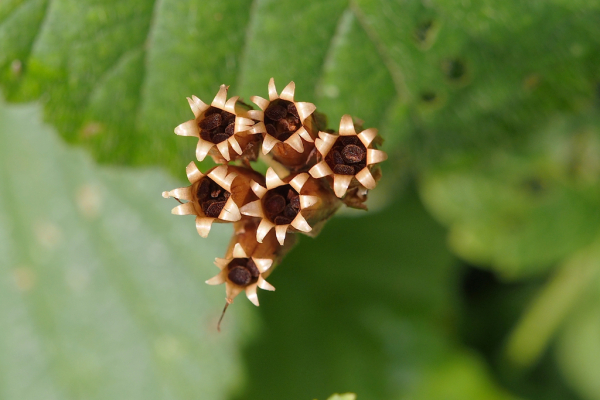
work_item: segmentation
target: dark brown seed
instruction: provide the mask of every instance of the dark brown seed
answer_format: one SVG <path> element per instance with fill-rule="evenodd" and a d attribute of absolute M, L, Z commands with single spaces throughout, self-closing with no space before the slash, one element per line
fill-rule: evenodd
<path fill-rule="evenodd" d="M 287 132 L 283 133 L 280 133 L 277 138 L 279 140 L 283 142 L 284 142 L 294 133 L 292 132 Z"/>
<path fill-rule="evenodd" d="M 339 140 L 344 146 L 352 144 L 352 145 L 356 145 L 360 142 L 359 141 L 358 137 L 353 135 L 354 136 L 341 136 L 340 135 Z"/>
<path fill-rule="evenodd" d="M 260 273 L 254 262 L 250 257 L 247 261 L 246 266 L 246 267 L 249 271 L 250 272 L 253 279 L 257 279 L 259 277 Z"/>
<path fill-rule="evenodd" d="M 356 145 L 348 145 L 344 147 L 341 153 L 343 157 L 347 162 L 352 163 L 356 163 L 362 161 L 365 157 L 366 153 L 362 148 Z"/>
<path fill-rule="evenodd" d="M 365 168 L 366 166 L 366 162 L 363 161 L 363 162 L 358 163 L 353 165 L 354 169 L 358 172 Z"/>
<path fill-rule="evenodd" d="M 218 202 L 214 202 L 208 206 L 205 213 L 207 217 L 216 218 L 218 217 L 222 210 L 226 202 L 224 201 L 216 201 Z"/>
<path fill-rule="evenodd" d="M 278 214 L 282 212 L 286 206 L 286 202 L 284 197 L 280 195 L 276 194 L 266 199 L 264 205 L 265 209 L 269 214 L 273 216 Z"/>
<path fill-rule="evenodd" d="M 335 149 L 332 153 L 333 160 L 336 165 L 339 164 L 344 164 L 344 160 L 340 152 L 336 150 Z"/>
<path fill-rule="evenodd" d="M 282 216 L 277 216 L 274 220 L 273 222 L 277 225 L 283 225 L 290 224 L 292 221 L 292 219 Z"/>
<path fill-rule="evenodd" d="M 287 110 L 283 107 L 279 105 L 275 104 L 271 104 L 265 111 L 265 115 L 270 119 L 274 121 L 278 121 L 286 117 L 287 113 Z"/>
<path fill-rule="evenodd" d="M 347 175 L 354 175 L 354 168 L 351 166 L 343 164 L 338 164 L 333 168 L 333 172 L 336 174 Z"/>
<path fill-rule="evenodd" d="M 225 133 L 218 133 L 214 135 L 212 139 L 212 142 L 216 144 L 220 143 L 228 139 L 229 137 L 229 135 Z"/>
<path fill-rule="evenodd" d="M 251 280 L 252 276 L 249 270 L 241 266 L 235 266 L 229 270 L 228 275 L 229 280 L 238 285 L 243 286 L 247 285 Z"/>
<path fill-rule="evenodd" d="M 291 219 L 295 218 L 298 212 L 298 210 L 294 208 L 291 204 L 288 204 L 285 208 L 283 212 L 283 216 Z"/>
<path fill-rule="evenodd" d="M 206 141 L 212 142 L 211 135 L 211 131 L 207 130 L 201 130 L 200 135 L 201 138 Z"/>
<path fill-rule="evenodd" d="M 277 130 L 280 134 L 290 132 L 293 128 L 286 119 L 282 119 L 277 122 Z"/>
<path fill-rule="evenodd" d="M 286 198 L 289 200 L 296 196 L 297 196 L 297 195 L 294 190 L 293 190 L 290 188 L 287 193 Z"/>
<path fill-rule="evenodd" d="M 223 196 L 226 200 L 227 199 L 231 196 L 231 193 L 227 191 L 224 191 Z"/>
<path fill-rule="evenodd" d="M 213 114 L 206 117 L 201 121 L 200 121 L 199 125 L 201 129 L 211 130 L 216 128 L 220 126 L 222 122 L 222 118 L 220 114 Z"/>
<path fill-rule="evenodd" d="M 276 129 L 273 124 L 269 124 L 265 126 L 268 134 L 274 137 L 277 137 L 277 133 Z"/>
<path fill-rule="evenodd" d="M 300 120 L 297 118 L 293 116 L 287 116 L 286 119 L 288 123 L 289 127 L 288 129 L 293 132 L 297 130 L 299 128 L 300 124 Z"/>
<path fill-rule="evenodd" d="M 216 198 L 219 197 L 219 196 L 223 190 L 221 187 L 217 187 L 215 188 L 213 187 L 210 194 L 212 198 Z"/>
<path fill-rule="evenodd" d="M 287 107 L 287 112 L 299 118 L 299 115 L 297 110 L 294 104 L 290 102 Z"/>
<path fill-rule="evenodd" d="M 224 120 L 228 120 L 233 118 L 234 120 L 235 116 L 235 115 L 227 111 L 223 110 L 222 109 L 221 113 L 220 113 L 223 119 Z"/>
<path fill-rule="evenodd" d="M 210 179 L 203 179 L 199 186 L 198 185 L 197 193 L 197 197 L 200 201 L 204 199 L 209 195 L 210 191 L 211 182 Z"/>
<path fill-rule="evenodd" d="M 235 122 L 235 115 L 231 114 L 232 113 L 227 113 L 227 116 L 226 116 L 222 114 L 222 116 L 224 123 L 223 125 L 227 125 Z"/>
<path fill-rule="evenodd" d="M 213 114 L 218 113 L 220 114 L 222 111 L 221 109 L 214 107 L 211 106 L 205 113 L 205 117 Z"/>
<path fill-rule="evenodd" d="M 225 131 L 224 131 L 229 137 L 234 134 L 234 130 L 235 124 L 233 123 L 229 123 L 225 129 Z"/>
<path fill-rule="evenodd" d="M 300 208 L 300 205 L 299 196 L 297 196 L 290 199 L 290 205 L 297 210 L 301 209 Z"/>

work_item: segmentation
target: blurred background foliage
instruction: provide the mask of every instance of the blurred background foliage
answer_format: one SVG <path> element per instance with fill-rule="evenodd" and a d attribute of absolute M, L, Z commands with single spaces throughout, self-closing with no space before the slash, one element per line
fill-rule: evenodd
<path fill-rule="evenodd" d="M 600 27 L 600 0 L 461 0 L 325 0 L 304 2 L 263 0 L 1 0 L 0 13 L 0 135 L 0 399 L 326 399 L 332 392 L 354 392 L 362 399 L 600 399 Z M 194 94 L 209 102 L 223 82 L 230 85 L 230 94 L 267 96 L 267 81 L 273 76 L 280 89 L 294 79 L 298 100 L 314 102 L 334 129 L 345 112 L 380 130 L 389 159 L 383 166 L 385 176 L 371 196 L 369 213 L 344 213 L 330 221 L 318 239 L 303 238 L 270 279 L 278 291 L 262 294 L 258 310 L 240 298 L 229 311 L 221 335 L 214 328 L 223 303 L 222 289 L 203 285 L 216 272 L 211 260 L 223 254 L 231 231 L 220 225 L 206 240 L 197 237 L 191 220 L 170 216 L 171 203 L 159 197 L 162 190 L 184 185 L 184 168 L 194 157 L 194 140 L 174 136 L 173 128 L 192 116 L 184 97 Z"/>

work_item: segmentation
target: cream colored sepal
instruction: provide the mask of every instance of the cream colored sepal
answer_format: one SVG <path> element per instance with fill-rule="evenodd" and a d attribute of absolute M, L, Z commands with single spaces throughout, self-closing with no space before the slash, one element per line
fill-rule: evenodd
<path fill-rule="evenodd" d="M 222 165 L 213 169 L 207 176 L 224 189 L 229 192 L 231 192 L 231 185 L 234 180 L 237 176 L 237 173 L 233 172 L 227 173 L 228 170 L 226 165 Z"/>
<path fill-rule="evenodd" d="M 305 121 L 316 109 L 316 107 L 314 104 L 306 102 L 296 102 L 295 105 L 296 108 L 301 121 Z M 292 101 L 294 100 L 289 100 Z"/>
<path fill-rule="evenodd" d="M 271 167 L 269 167 L 266 174 L 266 186 L 267 190 L 271 190 L 272 189 L 286 184 L 283 182 Z"/>
<path fill-rule="evenodd" d="M 240 212 L 244 215 L 252 217 L 255 217 L 264 218 L 264 214 L 262 210 L 261 199 L 248 203 L 241 207 Z"/>
<path fill-rule="evenodd" d="M 315 141 L 315 146 L 320 153 L 320 154 L 324 156 L 329 153 L 329 152 L 339 136 L 324 132 L 319 132 L 319 137 Z"/>
<path fill-rule="evenodd" d="M 333 174 L 333 172 L 329 166 L 326 162 L 327 161 L 321 161 L 321 162 L 312 167 L 309 171 L 310 174 L 313 178 L 318 179 L 323 177 L 328 176 Z"/>
<path fill-rule="evenodd" d="M 299 193 L 306 182 L 309 178 L 309 174 L 307 173 L 302 173 L 297 175 L 288 183 Z M 283 185 L 284 183 L 282 180 L 279 186 Z"/>
<path fill-rule="evenodd" d="M 347 114 L 343 115 L 340 122 L 339 133 L 340 136 L 347 136 L 356 135 L 356 131 L 355 130 L 353 121 L 351 116 Z"/>
<path fill-rule="evenodd" d="M 197 167 L 195 163 L 196 162 L 191 161 L 186 167 L 186 174 L 189 181 L 192 184 L 200 180 L 204 175 Z"/>
<path fill-rule="evenodd" d="M 284 244 L 287 231 L 290 224 L 286 224 L 284 225 L 276 225 L 275 228 L 276 236 L 279 243 L 283 246 Z"/>
<path fill-rule="evenodd" d="M 387 154 L 384 152 L 380 150 L 374 149 L 367 149 L 367 165 L 376 164 L 385 161 L 387 158 Z"/>
<path fill-rule="evenodd" d="M 309 232 L 313 229 L 312 228 L 308 223 L 301 213 L 298 213 L 294 219 L 291 223 L 291 226 L 298 230 L 298 231 L 305 232 Z M 282 241 L 279 243 L 283 245 Z"/>
<path fill-rule="evenodd" d="M 283 142 L 287 144 L 300 154 L 304 151 L 304 147 L 301 139 L 297 132 L 293 134 L 288 138 L 288 139 Z"/>
<path fill-rule="evenodd" d="M 358 137 L 366 148 L 368 148 L 372 141 L 377 137 L 378 131 L 376 128 L 370 128 L 363 131 L 357 135 Z"/>
<path fill-rule="evenodd" d="M 264 238 L 275 225 L 275 224 L 268 220 L 264 218 L 263 218 L 260 223 L 257 229 L 257 242 L 262 243 Z"/>
<path fill-rule="evenodd" d="M 334 174 L 333 179 L 334 177 L 334 193 L 335 193 L 337 197 L 342 198 L 345 194 L 348 188 L 348 187 L 354 176 L 352 175 L 348 175 Z"/>
<path fill-rule="evenodd" d="M 198 161 L 203 161 L 206 157 L 211 149 L 214 145 L 214 143 L 207 141 L 203 140 L 205 139 L 200 138 L 197 145 L 196 150 L 196 157 Z"/>
<path fill-rule="evenodd" d="M 199 235 L 204 238 L 208 237 L 208 235 L 210 231 L 215 218 L 197 216 L 195 222 L 196 228 Z"/>
<path fill-rule="evenodd" d="M 219 90 L 217 94 L 211 104 L 211 106 L 221 109 L 224 109 L 226 102 L 228 86 L 224 85 L 221 85 Z"/>
<path fill-rule="evenodd" d="M 193 203 L 189 202 L 187 203 L 181 204 L 177 206 L 172 209 L 172 214 L 179 215 L 195 215 L 196 213 Z"/>
<path fill-rule="evenodd" d="M 241 215 L 240 210 L 233 200 L 233 198 L 229 197 L 219 215 L 219 219 L 226 221 L 233 222 L 241 220 Z"/>
<path fill-rule="evenodd" d="M 184 188 L 180 188 L 174 189 L 170 191 L 166 191 L 162 192 L 162 196 L 165 198 L 174 198 L 182 200 L 192 200 L 192 196 L 191 189 L 190 187 L 182 187 Z"/>
<path fill-rule="evenodd" d="M 210 106 L 205 103 L 197 97 L 194 94 L 191 98 L 187 97 L 188 102 L 193 113 L 195 117 L 196 118 L 197 118 L 210 107 Z"/>
<path fill-rule="evenodd" d="M 189 136 L 200 137 L 200 132 L 198 124 L 195 120 L 189 120 L 177 126 L 174 131 L 176 135 L 183 136 Z"/>
<path fill-rule="evenodd" d="M 264 155 L 267 155 L 277 143 L 281 142 L 280 141 L 269 134 L 265 134 L 264 138 L 263 139 L 262 151 Z"/>
<path fill-rule="evenodd" d="M 371 190 L 375 188 L 376 186 L 376 182 L 370 171 L 369 167 L 368 166 L 364 168 L 361 171 L 355 175 L 356 179 L 366 188 Z"/>
<path fill-rule="evenodd" d="M 250 100 L 254 103 L 264 112 L 264 111 L 268 106 L 270 102 L 270 101 L 263 98 L 259 96 L 252 96 L 251 95 Z M 263 120 L 265 119 L 259 118 L 255 118 L 259 120 Z M 253 115 L 251 114 L 249 113 L 249 115 Z M 250 117 L 253 118 L 253 116 Z"/>

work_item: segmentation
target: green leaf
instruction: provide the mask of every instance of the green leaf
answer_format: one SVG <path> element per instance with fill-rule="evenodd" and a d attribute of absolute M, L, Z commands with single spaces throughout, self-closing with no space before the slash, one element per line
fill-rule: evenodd
<path fill-rule="evenodd" d="M 250 337 L 252 322 L 248 317 L 248 306 L 243 300 L 230 309 L 224 332 L 217 334 L 216 323 L 223 306 L 224 287 L 208 287 L 203 282 L 218 272 L 211 259 L 223 253 L 230 231 L 216 228 L 208 239 L 200 240 L 195 231 L 193 219 L 171 216 L 169 210 L 175 205 L 160 196 L 161 191 L 182 185 L 157 170 L 130 170 L 97 167 L 82 151 L 68 148 L 58 139 L 54 131 L 40 123 L 40 106 L 10 106 L 0 103 L 0 302 L 0 398 L 8 400 L 30 398 L 61 399 L 188 399 L 193 398 L 226 399 L 244 380 L 238 347 Z"/>
<path fill-rule="evenodd" d="M 237 0 L 210 2 L 195 0 L 78 1 L 10 0 L 0 4 L 0 84 L 12 99 L 29 99 L 44 95 L 46 116 L 69 141 L 86 145 L 101 161 L 124 164 L 161 164 L 178 172 L 182 161 L 193 159 L 193 142 L 173 136 L 172 128 L 192 116 L 184 97 L 193 94 L 210 101 L 221 83 L 230 84 L 232 94 L 265 96 L 267 80 L 273 76 L 281 87 L 291 80 L 297 81 L 297 99 L 312 101 L 330 115 L 330 126 L 336 128 L 341 114 L 350 113 L 364 119 L 368 126 L 381 127 L 390 149 L 410 144 L 412 162 L 417 165 L 440 162 L 457 152 L 487 152 L 497 144 L 517 143 L 557 110 L 577 110 L 592 103 L 599 72 L 600 54 L 595 50 L 600 44 L 599 7 L 593 2 L 544 2 L 486 1 L 462 3 L 446 0 L 425 3 L 376 0 L 327 0 L 306 4 L 293 1 Z"/>
<path fill-rule="evenodd" d="M 358 398 L 386 399 L 390 398 L 411 399 L 454 398 L 457 393 L 464 392 L 462 399 L 507 399 L 512 398 L 496 385 L 479 357 L 458 344 L 454 334 L 458 311 L 456 263 L 444 248 L 444 231 L 426 214 L 413 189 L 379 212 L 357 218 L 336 218 L 331 220 L 316 240 L 304 238 L 269 279 L 278 290 L 274 293 L 267 293 L 258 310 L 267 323 L 245 355 L 251 365 L 248 391 L 236 399 L 280 399 L 291 393 L 300 398 L 324 398 L 330 393 L 341 388 L 357 394 Z M 436 391 L 428 397 L 427 386 Z M 460 386 L 453 386 L 454 378 L 459 380 Z"/>
<path fill-rule="evenodd" d="M 518 149 L 498 149 L 492 157 L 463 157 L 439 167 L 430 169 L 423 176 L 422 193 L 424 201 L 438 218 L 450 227 L 450 245 L 460 255 L 475 264 L 490 266 L 507 278 L 522 277 L 543 271 L 592 242 L 599 235 L 600 217 L 596 203 L 600 193 L 600 163 L 597 155 L 600 150 L 600 126 L 598 116 L 583 116 L 555 118 L 550 125 L 538 131 Z"/>
<path fill-rule="evenodd" d="M 598 379 L 600 375 L 600 366 L 598 362 L 600 355 L 600 343 L 598 339 L 600 335 L 600 280 L 597 276 L 591 283 L 590 288 L 584 292 L 585 296 L 574 309 L 558 339 L 556 351 L 558 363 L 568 381 L 583 399 L 590 400 L 600 399 L 600 383 Z"/>

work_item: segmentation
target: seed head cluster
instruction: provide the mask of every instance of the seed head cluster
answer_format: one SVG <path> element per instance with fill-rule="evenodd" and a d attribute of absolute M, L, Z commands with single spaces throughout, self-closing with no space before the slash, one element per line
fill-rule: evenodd
<path fill-rule="evenodd" d="M 195 117 L 174 128 L 177 135 L 194 137 L 198 140 L 196 148 L 196 158 L 201 161 L 210 156 L 217 165 L 202 174 L 193 161 L 185 169 L 190 185 L 162 193 L 164 198 L 173 197 L 181 203 L 171 211 L 179 215 L 195 215 L 197 232 L 203 237 L 208 236 L 213 223 L 231 223 L 234 229 L 232 239 L 224 258 L 217 258 L 215 263 L 221 272 L 206 282 L 212 285 L 225 283 L 227 305 L 244 290 L 249 300 L 258 306 L 257 289 L 275 290 L 265 279 L 296 242 L 295 234 L 300 233 L 316 236 L 326 221 L 344 204 L 349 207 L 366 209 L 365 203 L 369 189 L 374 189 L 381 175 L 378 164 L 386 159 L 387 155 L 376 147 L 383 143 L 375 128 L 364 129 L 347 114 L 342 117 L 338 130 L 327 129 L 325 116 L 317 111 L 315 104 L 295 101 L 295 84 L 291 81 L 279 94 L 272 78 L 268 85 L 268 99 L 256 96 L 250 98 L 256 107 L 245 103 L 237 96 L 227 99 L 228 86 L 222 85 L 211 103 L 207 104 L 195 96 L 187 99 Z M 265 175 L 254 170 L 251 165 L 260 157 L 269 167 Z"/>

